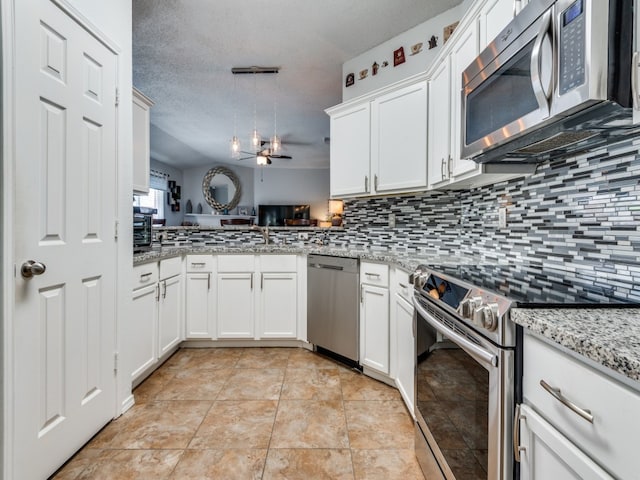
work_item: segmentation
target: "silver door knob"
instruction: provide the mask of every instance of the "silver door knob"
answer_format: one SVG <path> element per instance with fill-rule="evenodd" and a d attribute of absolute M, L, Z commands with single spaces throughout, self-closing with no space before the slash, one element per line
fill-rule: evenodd
<path fill-rule="evenodd" d="M 34 276 L 43 274 L 46 270 L 46 266 L 42 263 L 31 260 L 28 260 L 22 264 L 21 269 L 21 274 L 23 278 L 30 278 Z"/>

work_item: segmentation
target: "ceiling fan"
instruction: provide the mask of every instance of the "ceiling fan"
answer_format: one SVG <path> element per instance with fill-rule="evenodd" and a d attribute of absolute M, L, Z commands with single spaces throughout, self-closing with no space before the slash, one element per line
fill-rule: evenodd
<path fill-rule="evenodd" d="M 243 151 L 241 153 L 248 155 L 238 159 L 240 161 L 250 159 L 256 159 L 258 165 L 272 165 L 272 159 L 280 159 L 291 160 L 292 158 L 291 156 L 274 153 L 273 154 L 271 148 L 265 148 L 255 153 Z M 262 141 L 260 146 L 263 146 L 268 142 Z"/>

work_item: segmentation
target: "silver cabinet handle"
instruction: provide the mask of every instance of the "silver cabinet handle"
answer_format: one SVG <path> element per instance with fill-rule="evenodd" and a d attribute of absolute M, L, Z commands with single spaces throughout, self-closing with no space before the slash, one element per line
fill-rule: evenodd
<path fill-rule="evenodd" d="M 399 283 L 399 286 L 404 289 L 408 288 L 407 287 L 407 285 L 402 283 Z"/>
<path fill-rule="evenodd" d="M 365 275 L 368 276 L 379 278 L 380 278 L 380 274 L 374 273 L 365 272 Z"/>
<path fill-rule="evenodd" d="M 46 266 L 43 263 L 31 260 L 28 260 L 22 264 L 21 269 L 21 273 L 22 277 L 26 279 L 31 278 L 35 276 L 43 274 L 46 270 Z"/>
<path fill-rule="evenodd" d="M 141 280 L 143 278 L 144 278 L 148 277 L 152 275 L 152 272 L 146 272 L 148 273 L 144 273 L 140 275 Z"/>
<path fill-rule="evenodd" d="M 520 455 L 520 451 L 526 451 L 526 448 L 520 446 L 520 431 L 519 427 L 521 419 L 527 419 L 521 415 L 521 405 L 517 404 L 515 408 L 514 420 L 513 427 L 513 441 L 514 457 L 516 462 L 521 462 Z"/>
<path fill-rule="evenodd" d="M 378 191 L 378 177 L 376 173 L 374 176 L 374 190 Z"/>
<path fill-rule="evenodd" d="M 368 192 L 369 188 L 368 187 L 368 176 L 365 176 L 365 186 L 364 191 L 367 192 Z"/>
<path fill-rule="evenodd" d="M 250 289 L 253 290 L 253 279 L 254 275 L 255 274 L 251 273 L 250 282 Z"/>
<path fill-rule="evenodd" d="M 158 284 L 156 284 L 156 289 L 155 287 L 156 293 L 156 301 L 159 301 L 160 295 L 160 285 Z"/>
<path fill-rule="evenodd" d="M 361 286 L 360 295 L 360 303 L 363 304 L 363 296 L 364 298 L 363 291 L 363 286 Z"/>
<path fill-rule="evenodd" d="M 192 262 L 191 265 L 192 267 L 199 266 L 203 266 L 207 263 L 203 262 Z"/>
<path fill-rule="evenodd" d="M 594 417 L 589 409 L 584 409 L 578 406 L 564 396 L 559 388 L 551 387 L 548 383 L 541 379 L 539 384 L 549 393 L 556 399 L 575 413 L 590 423 L 593 423 Z"/>
<path fill-rule="evenodd" d="M 443 180 L 446 178 L 445 175 L 445 161 L 444 156 L 441 160 L 441 180 Z"/>
<path fill-rule="evenodd" d="M 264 275 L 265 274 L 261 273 L 260 280 L 260 289 L 263 290 L 263 285 Z"/>
<path fill-rule="evenodd" d="M 452 174 L 453 174 L 453 157 L 450 155 L 449 154 L 447 161 L 447 178 L 451 178 Z"/>
<path fill-rule="evenodd" d="M 208 285 L 208 290 L 210 290 L 211 286 L 211 273 L 208 273 L 208 280 L 207 287 Z"/>
<path fill-rule="evenodd" d="M 166 298 L 167 286 L 166 281 L 164 281 L 163 284 L 163 296 L 162 294 L 163 299 Z"/>

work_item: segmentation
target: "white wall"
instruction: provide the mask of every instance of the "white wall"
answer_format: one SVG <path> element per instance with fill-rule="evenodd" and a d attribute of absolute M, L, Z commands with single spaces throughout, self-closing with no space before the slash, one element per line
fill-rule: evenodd
<path fill-rule="evenodd" d="M 466 0 L 459 5 L 419 25 L 400 34 L 395 37 L 344 63 L 342 80 L 343 102 L 401 80 L 410 76 L 426 71 L 439 53 L 443 44 L 443 27 L 460 20 L 467 9 L 470 2 Z M 406 62 L 395 67 L 393 65 L 393 52 L 400 47 L 404 47 Z M 345 80 L 348 73 L 355 73 L 355 84 L 349 87 L 345 87 Z M 423 43 L 421 52 L 411 56 L 411 46 L 419 42 Z M 429 50 L 428 41 L 432 35 L 437 37 L 437 47 Z M 364 79 L 359 81 L 359 72 L 364 69 L 368 69 L 368 76 Z M 372 75 L 372 66 L 376 61 L 380 66 L 377 75 Z M 384 60 L 390 62 L 387 67 L 381 68 Z"/>
<path fill-rule="evenodd" d="M 254 169 L 247 167 L 231 166 L 227 164 L 221 165 L 213 165 L 201 167 L 197 167 L 183 170 L 182 205 L 186 205 L 187 200 L 191 200 L 195 214 L 198 203 L 202 204 L 203 213 L 210 214 L 212 209 L 206 202 L 202 189 L 202 182 L 205 175 L 209 169 L 218 166 L 224 166 L 235 172 L 239 179 L 242 190 L 242 195 L 239 204 L 241 206 L 255 206 L 253 189 L 254 181 Z"/>
<path fill-rule="evenodd" d="M 255 205 L 264 204 L 310 204 L 310 217 L 324 220 L 327 214 L 329 193 L 329 169 L 285 169 L 264 167 L 260 170 L 256 169 L 254 184 Z"/>

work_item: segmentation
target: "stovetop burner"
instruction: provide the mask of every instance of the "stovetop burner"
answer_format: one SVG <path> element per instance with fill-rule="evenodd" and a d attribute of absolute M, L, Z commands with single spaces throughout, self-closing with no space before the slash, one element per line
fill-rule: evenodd
<path fill-rule="evenodd" d="M 640 272 L 636 273 L 635 279 L 632 272 L 626 277 L 588 269 L 569 271 L 541 265 L 527 264 L 504 264 L 482 265 L 436 266 L 430 268 L 435 271 L 443 273 L 472 285 L 505 296 L 513 302 L 512 306 L 523 308 L 557 308 L 574 307 L 587 308 L 620 307 L 634 308 L 640 307 Z"/>

